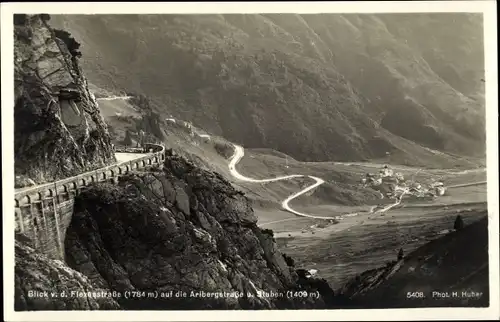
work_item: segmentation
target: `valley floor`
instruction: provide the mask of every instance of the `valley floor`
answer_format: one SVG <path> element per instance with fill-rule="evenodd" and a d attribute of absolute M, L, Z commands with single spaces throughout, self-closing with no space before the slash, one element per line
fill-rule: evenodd
<path fill-rule="evenodd" d="M 281 251 L 294 258 L 303 268 L 314 269 L 335 288 L 342 286 L 351 278 L 367 270 L 382 266 L 395 259 L 400 248 L 407 253 L 452 230 L 455 218 L 459 213 L 467 225 L 484 217 L 487 209 L 486 198 L 486 185 L 480 184 L 449 189 L 445 195 L 433 200 L 425 200 L 414 198 L 405 198 L 400 205 L 385 212 L 375 214 L 371 211 L 376 204 L 387 204 L 390 200 L 373 200 L 357 206 L 340 205 L 326 196 L 316 197 L 315 191 L 302 196 L 291 202 L 291 206 L 297 211 L 330 217 L 344 214 L 341 220 L 332 222 L 327 220 L 300 217 L 280 209 L 277 199 L 283 198 L 304 186 L 299 184 L 299 188 L 290 181 L 286 184 L 294 186 L 289 189 L 276 183 L 263 185 L 248 183 L 239 183 L 251 195 L 266 196 L 265 191 L 274 191 L 273 198 L 276 202 L 255 204 L 254 208 L 259 220 L 260 227 L 273 230 Z M 450 185 L 458 185 L 482 181 L 485 171 L 472 171 L 424 170 L 418 175 L 423 178 L 445 178 Z M 273 158 L 261 159 L 249 152 L 249 156 L 241 161 L 240 171 L 246 175 L 253 177 L 252 173 L 260 168 L 268 175 L 267 171 L 272 170 L 276 171 L 275 176 L 288 175 L 296 172 L 296 163 L 293 170 L 283 170 Z M 340 165 L 316 164 L 308 170 L 325 173 Z M 360 175 L 368 170 L 358 164 L 355 166 L 341 165 L 343 172 L 352 167 L 354 175 Z M 419 170 L 407 168 L 406 173 L 414 173 Z M 260 170 L 256 177 L 265 178 Z"/>
<path fill-rule="evenodd" d="M 202 140 L 173 126 L 169 131 L 168 143 L 179 153 L 198 160 L 203 166 L 220 173 L 230 180 L 235 187 L 251 198 L 260 228 L 272 229 L 281 251 L 294 258 L 299 268 L 316 269 L 319 276 L 326 279 L 333 288 L 338 288 L 360 273 L 383 266 L 388 262 L 395 260 L 400 248 L 407 254 L 430 241 L 443 236 L 452 230 L 455 218 L 459 213 L 467 226 L 484 217 L 486 209 L 486 185 L 482 184 L 449 189 L 445 195 L 433 200 L 404 198 L 401 204 L 385 212 L 373 213 L 374 206 L 384 207 L 395 201 L 385 198 L 380 200 L 380 192 L 359 189 L 359 179 L 367 173 L 379 170 L 384 165 L 375 163 L 299 162 L 288 156 L 259 149 L 247 149 L 239 162 L 232 162 L 234 157 L 222 155 L 214 149 L 212 141 Z M 394 166 L 395 170 L 419 181 L 437 180 L 446 182 L 446 186 L 459 185 L 485 181 L 485 169 L 460 170 L 456 169 L 424 169 L 406 166 Z M 282 201 L 315 182 L 306 176 L 316 176 L 325 180 L 324 184 L 290 201 L 290 207 L 302 213 L 334 218 L 342 214 L 341 220 L 329 220 L 301 217 L 283 210 Z M 304 175 L 288 180 L 266 180 L 296 174 Z M 234 177 L 234 166 L 242 176 L 254 180 L 249 182 Z M 229 146 L 233 145 L 222 138 L 216 138 Z M 211 160 L 210 165 L 201 161 Z M 348 195 L 353 198 L 342 198 Z"/>
<path fill-rule="evenodd" d="M 399 249 L 402 248 L 407 253 L 426 243 L 451 231 L 456 215 L 460 213 L 466 225 L 485 217 L 486 204 L 472 206 L 454 206 L 446 210 L 438 208 L 433 209 L 413 208 L 392 210 L 385 214 L 366 216 L 349 217 L 336 224 L 321 228 L 311 228 L 314 224 L 304 223 L 305 219 L 278 223 L 282 228 L 274 228 L 277 241 L 281 251 L 292 257 L 305 268 L 314 269 L 335 288 L 341 286 L 351 278 L 367 270 L 383 266 L 388 262 L 396 259 Z M 300 224 L 308 229 L 296 230 Z M 272 224 L 266 227 L 274 227 Z"/>

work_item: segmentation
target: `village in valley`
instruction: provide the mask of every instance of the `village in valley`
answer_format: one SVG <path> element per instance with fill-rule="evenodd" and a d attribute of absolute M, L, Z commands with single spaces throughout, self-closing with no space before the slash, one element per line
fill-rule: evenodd
<path fill-rule="evenodd" d="M 361 180 L 362 187 L 370 187 L 380 192 L 385 197 L 393 199 L 400 199 L 404 196 L 408 196 L 416 198 L 433 198 L 444 195 L 446 191 L 443 181 L 437 181 L 427 184 L 420 183 L 414 180 L 412 175 L 412 179 L 406 179 L 402 173 L 396 172 L 396 173 L 386 165 L 376 174 L 372 173 L 367 173 Z"/>

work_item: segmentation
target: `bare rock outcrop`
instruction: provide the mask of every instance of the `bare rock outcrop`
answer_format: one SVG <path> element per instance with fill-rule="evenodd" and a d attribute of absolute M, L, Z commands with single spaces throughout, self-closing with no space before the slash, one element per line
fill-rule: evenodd
<path fill-rule="evenodd" d="M 37 183 L 47 182 L 104 166 L 115 160 L 107 127 L 103 120 L 93 94 L 89 91 L 87 81 L 78 62 L 78 43 L 66 32 L 53 29 L 48 25 L 49 15 L 15 15 L 14 23 L 15 85 L 15 167 L 16 175 L 31 179 Z"/>
<path fill-rule="evenodd" d="M 66 266 L 62 261 L 50 259 L 34 250 L 30 245 L 28 239 L 21 234 L 15 241 L 15 311 L 44 310 L 111 310 L 120 308 L 118 304 L 112 297 L 102 296 L 103 294 L 112 295 L 109 291 L 93 287 L 86 276 Z"/>
<path fill-rule="evenodd" d="M 66 235 L 66 259 L 69 265 L 88 276 L 97 286 L 121 292 L 135 291 L 145 295 L 132 300 L 120 299 L 121 307 L 128 309 L 234 309 L 325 308 L 324 289 L 319 297 L 288 298 L 286 292 L 293 290 L 307 290 L 315 294 L 318 289 L 299 279 L 293 267 L 289 267 L 277 247 L 272 234 L 257 227 L 257 219 L 246 197 L 218 174 L 202 170 L 178 156 L 167 156 L 164 168 L 146 173 L 136 173 L 120 180 L 119 186 L 100 184 L 81 194 L 76 200 L 74 216 Z M 176 292 L 184 292 L 182 297 L 175 297 Z M 147 295 L 156 292 L 157 298 Z"/>

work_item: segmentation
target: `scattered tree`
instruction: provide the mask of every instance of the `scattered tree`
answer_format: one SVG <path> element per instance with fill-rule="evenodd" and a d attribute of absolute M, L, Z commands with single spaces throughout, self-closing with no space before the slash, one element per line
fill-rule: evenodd
<path fill-rule="evenodd" d="M 142 111 L 147 113 L 146 114 L 153 112 L 152 111 L 152 109 L 150 101 L 145 95 L 141 94 L 137 95 L 133 95 L 131 99 L 130 100 L 131 103 Z"/>
<path fill-rule="evenodd" d="M 454 229 L 456 230 L 460 230 L 464 227 L 464 223 L 462 217 L 459 215 L 457 215 L 457 216 L 454 223 Z"/>
<path fill-rule="evenodd" d="M 126 130 L 125 137 L 123 141 L 123 144 L 126 146 L 131 146 L 132 144 L 133 143 L 131 134 L 129 130 Z"/>
<path fill-rule="evenodd" d="M 296 266 L 295 265 L 295 263 L 294 259 L 287 255 L 288 254 L 283 253 L 282 255 L 287 265 L 287 266 L 292 267 Z"/>
<path fill-rule="evenodd" d="M 398 253 L 398 256 L 397 257 L 398 261 L 403 259 L 404 257 L 404 252 L 402 248 L 401 247 Z"/>
<path fill-rule="evenodd" d="M 305 269 L 297 269 L 296 272 L 299 277 L 300 278 L 305 279 L 309 275 L 309 271 Z"/>
<path fill-rule="evenodd" d="M 218 141 L 214 143 L 214 148 L 218 154 L 224 157 L 224 158 L 228 158 L 231 157 L 234 152 L 234 148 L 230 145 L 224 142 L 220 142 Z"/>

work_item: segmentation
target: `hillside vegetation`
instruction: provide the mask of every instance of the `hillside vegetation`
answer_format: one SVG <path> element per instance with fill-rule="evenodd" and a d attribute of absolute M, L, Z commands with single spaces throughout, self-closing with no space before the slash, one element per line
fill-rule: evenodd
<path fill-rule="evenodd" d="M 170 116 L 191 121 L 194 125 L 248 147 L 272 148 L 304 161 L 385 159 L 389 161 L 408 164 L 471 165 L 452 155 L 484 158 L 485 144 L 482 19 L 479 14 L 455 14 L 327 15 L 89 15 L 52 16 L 51 23 L 70 31 L 82 44 L 83 64 L 92 83 L 101 88 L 144 94 L 154 100 L 154 108 L 164 117 Z"/>

